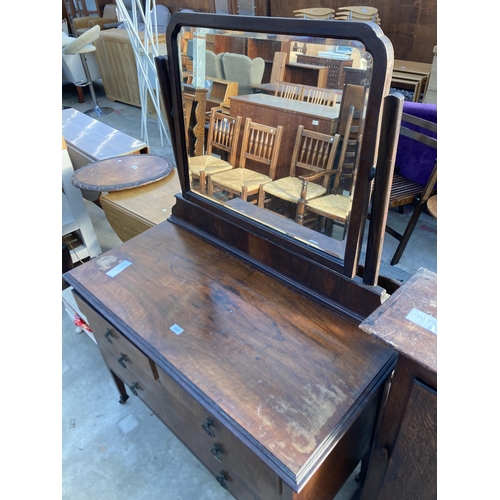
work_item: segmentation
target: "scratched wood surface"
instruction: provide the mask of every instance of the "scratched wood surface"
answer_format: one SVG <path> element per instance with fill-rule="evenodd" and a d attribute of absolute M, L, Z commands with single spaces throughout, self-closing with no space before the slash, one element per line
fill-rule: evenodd
<path fill-rule="evenodd" d="M 351 415 L 362 408 L 367 392 L 392 357 L 392 350 L 359 329 L 357 324 L 314 302 L 233 256 L 166 221 L 70 272 L 67 279 L 84 298 L 92 298 L 94 305 L 104 317 L 112 320 L 151 353 L 165 361 L 164 367 L 182 379 L 203 401 L 207 400 L 238 425 L 265 450 L 295 474 L 315 457 L 323 444 L 333 442 L 340 432 L 345 431 Z M 125 260 L 130 264 L 113 278 L 105 273 Z M 183 330 L 178 335 L 171 329 L 175 324 Z"/>
<path fill-rule="evenodd" d="M 437 373 L 437 333 L 433 333 L 425 325 L 426 314 L 437 320 L 437 275 L 429 270 L 421 268 L 396 291 L 390 298 L 360 324 L 361 329 L 395 348 L 401 353 L 433 373 Z M 418 323 L 407 318 L 413 309 L 422 313 L 422 323 Z"/>

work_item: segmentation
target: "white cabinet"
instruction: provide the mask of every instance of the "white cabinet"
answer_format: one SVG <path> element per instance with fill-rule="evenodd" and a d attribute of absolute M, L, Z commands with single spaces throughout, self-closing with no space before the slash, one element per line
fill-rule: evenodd
<path fill-rule="evenodd" d="M 71 178 L 74 172 L 73 166 L 66 147 L 66 143 L 63 137 L 62 142 L 62 236 L 66 238 L 73 262 L 97 256 L 102 252 L 98 241 L 80 189 L 74 187 L 71 183 Z"/>

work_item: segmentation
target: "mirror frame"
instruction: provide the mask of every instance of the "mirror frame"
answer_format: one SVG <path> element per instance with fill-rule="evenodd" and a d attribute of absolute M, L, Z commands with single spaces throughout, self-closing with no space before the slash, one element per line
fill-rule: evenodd
<path fill-rule="evenodd" d="M 349 278 L 356 277 L 377 159 L 384 99 L 389 92 L 394 57 L 392 44 L 379 27 L 374 23 L 276 18 L 196 13 L 174 13 L 171 18 L 166 33 L 169 89 L 171 93 L 172 116 L 170 117 L 172 141 L 182 191 L 181 198 L 205 212 L 213 214 L 222 221 L 228 221 L 278 244 L 299 255 L 315 262 Z M 337 258 L 255 221 L 248 219 L 234 211 L 191 190 L 189 179 L 185 127 L 183 116 L 182 79 L 179 62 L 180 55 L 177 38 L 182 27 L 216 29 L 254 33 L 268 33 L 280 35 L 303 36 L 360 41 L 373 58 L 373 65 L 366 110 L 363 141 L 359 150 L 359 161 L 352 206 L 343 259 Z M 197 222 L 190 218 L 190 222 L 220 241 L 223 230 L 213 231 L 198 217 Z M 183 209 L 176 210 L 178 203 L 172 209 L 173 219 L 183 219 Z M 232 246 L 229 236 L 224 246 Z"/>

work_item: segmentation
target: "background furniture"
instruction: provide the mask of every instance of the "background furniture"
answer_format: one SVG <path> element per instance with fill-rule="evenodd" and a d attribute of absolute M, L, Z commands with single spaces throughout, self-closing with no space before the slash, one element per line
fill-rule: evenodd
<path fill-rule="evenodd" d="M 376 4 L 371 2 L 370 5 L 375 5 L 378 10 L 378 15 L 383 22 L 382 27 L 385 34 L 391 41 L 394 46 L 394 58 L 428 63 L 432 63 L 432 51 L 437 42 L 437 4 L 435 0 L 422 0 L 417 3 L 408 4 L 407 0 L 377 0 Z M 262 6 L 263 12 L 259 15 L 266 15 L 274 17 L 294 17 L 294 10 L 313 7 L 333 8 L 338 12 L 340 7 L 346 4 L 326 0 L 275 0 L 271 2 L 264 0 L 253 0 L 258 9 Z"/>
<path fill-rule="evenodd" d="M 125 190 L 152 183 L 165 177 L 175 168 L 171 161 L 157 156 L 146 154 L 140 155 L 131 155 L 114 157 L 91 163 L 77 170 L 73 175 L 71 179 L 72 184 L 79 189 L 102 192 L 109 192 Z"/>
<path fill-rule="evenodd" d="M 435 46 L 433 52 L 434 55 L 429 78 L 428 83 L 426 87 L 426 91 L 422 102 L 432 104 L 437 104 L 437 46 Z"/>
<path fill-rule="evenodd" d="M 84 70 L 80 56 L 76 54 L 64 54 L 64 51 L 62 54 L 62 77 L 63 83 L 68 82 L 74 84 L 77 90 L 79 102 L 83 104 L 84 100 L 83 88 L 82 85 L 75 85 L 87 81 L 87 77 Z M 85 54 L 86 58 L 91 80 L 94 81 L 99 80 L 101 77 L 94 50 Z M 74 41 L 75 37 L 68 36 L 63 30 L 62 35 L 62 46 L 63 48 Z"/>
<path fill-rule="evenodd" d="M 207 95 L 206 110 L 208 112 L 214 107 L 222 107 L 229 108 L 230 104 L 230 97 L 238 95 L 238 90 L 239 86 L 237 82 L 207 76 L 206 80 L 212 84 Z"/>
<path fill-rule="evenodd" d="M 295 17 L 307 19 L 333 19 L 335 13 L 335 9 L 323 8 L 309 8 L 307 9 L 302 9 L 294 10 Z"/>
<path fill-rule="evenodd" d="M 94 106 L 92 109 L 85 111 L 85 114 L 94 117 L 104 116 L 114 111 L 111 107 L 99 107 L 96 96 L 93 84 L 92 76 L 89 69 L 86 58 L 87 53 L 96 52 L 96 47 L 92 44 L 99 38 L 100 28 L 98 25 L 91 28 L 70 43 L 64 46 L 62 50 L 64 55 L 73 55 L 78 54 L 81 60 L 82 65 L 87 80 L 83 82 L 77 82 L 79 86 L 88 86 L 91 94 Z"/>
<path fill-rule="evenodd" d="M 400 353 L 391 382 L 387 382 L 385 403 L 382 409 L 366 479 L 362 492 L 361 500 L 382 500 L 410 498 L 416 500 L 434 500 L 437 496 L 437 275 L 422 268 L 410 278 L 376 311 L 360 324 L 360 329 L 383 342 Z"/>
<path fill-rule="evenodd" d="M 223 114 L 215 108 L 211 108 L 209 126 L 206 142 L 205 154 L 197 156 L 193 156 L 188 159 L 189 163 L 189 169 L 192 185 L 194 188 L 194 181 L 198 181 L 199 185 L 199 191 L 204 194 L 206 190 L 206 176 L 230 169 L 236 166 L 236 154 L 237 142 L 239 138 L 241 123 L 241 117 L 234 118 Z M 222 158 L 212 155 L 213 149 L 217 155 L 224 155 L 227 161 Z"/>
<path fill-rule="evenodd" d="M 336 134 L 335 136 L 323 134 L 306 130 L 300 125 L 297 130 L 297 134 L 291 161 L 289 176 L 261 185 L 259 191 L 258 206 L 264 208 L 265 204 L 269 205 L 274 197 L 296 205 L 301 199 L 308 200 L 319 197 L 325 193 L 327 189 L 328 177 L 323 177 L 322 182 L 312 182 L 316 177 L 332 170 L 333 165 L 340 137 Z M 312 181 L 305 195 L 303 189 L 303 178 Z"/>
<path fill-rule="evenodd" d="M 92 162 L 112 157 L 133 154 L 149 154 L 149 148 L 147 144 L 102 123 L 70 107 L 70 109 L 62 110 L 62 134 L 67 144 L 68 152 L 75 170 Z M 83 198 L 93 201 L 97 201 L 99 197 L 98 193 L 83 190 Z"/>
<path fill-rule="evenodd" d="M 118 24 L 118 18 L 115 4 L 106 4 L 103 8 L 101 16 L 88 16 L 74 17 L 72 21 L 77 37 L 92 27 L 98 25 L 103 29 L 114 27 Z"/>
<path fill-rule="evenodd" d="M 276 168 L 276 179 L 288 176 L 298 126 L 303 125 L 306 129 L 315 131 L 325 134 L 333 134 L 336 130 L 339 111 L 339 105 L 330 107 L 277 97 L 265 94 L 253 94 L 244 96 L 238 96 L 230 98 L 231 104 L 230 108 L 231 116 L 241 116 L 245 118 L 249 117 L 256 122 L 275 127 L 282 125 L 283 131 L 281 151 Z"/>
<path fill-rule="evenodd" d="M 104 88 L 106 95 L 106 99 L 112 102 L 117 101 L 131 105 L 141 107 L 137 69 L 133 50 L 126 29 L 108 29 L 101 32 L 99 39 L 94 43 L 97 49 L 96 56 L 100 71 Z M 160 54 L 166 54 L 165 44 L 165 35 L 159 35 L 159 48 Z M 144 34 L 139 31 L 139 37 L 143 38 Z"/>
<path fill-rule="evenodd" d="M 73 263 L 89 258 L 93 258 L 101 253 L 101 249 L 94 230 L 93 226 L 83 199 L 81 191 L 72 185 L 71 178 L 74 172 L 70 157 L 67 150 L 66 141 L 62 137 L 62 232 L 63 242 L 65 238 L 70 251 L 71 259 Z"/>
<path fill-rule="evenodd" d="M 313 86 L 322 87 L 327 87 L 328 83 L 329 68 L 325 65 L 324 66 L 312 64 L 307 64 L 299 62 L 294 63 L 289 61 L 285 66 L 283 80 L 288 82 Z"/>
<path fill-rule="evenodd" d="M 340 154 L 336 162 L 335 169 L 326 170 L 308 178 L 304 176 L 299 177 L 303 184 L 300 198 L 297 205 L 296 221 L 302 224 L 306 224 L 311 225 L 311 221 L 307 219 L 307 215 L 315 214 L 312 224 L 317 226 L 326 225 L 327 221 L 334 223 L 340 223 L 344 228 L 343 236 L 345 236 L 345 225 L 351 210 L 352 202 L 352 196 L 349 195 L 345 196 L 340 188 L 340 182 L 342 177 L 349 139 L 351 132 L 353 119 L 355 108 L 351 105 L 347 114 L 346 119 Z M 314 180 L 319 181 L 321 178 L 326 189 L 322 196 L 314 197 L 308 197 L 310 189 L 315 187 L 309 182 Z M 325 234 L 331 234 L 331 230 L 329 233 L 325 228 Z"/>
<path fill-rule="evenodd" d="M 328 67 L 328 75 L 326 84 L 318 85 L 317 86 L 330 88 L 333 89 L 338 89 L 343 87 L 345 78 L 344 72 L 341 70 L 345 67 L 351 67 L 354 61 L 350 60 L 341 60 L 305 54 L 297 54 L 297 63 L 301 63 L 323 67 Z"/>
<path fill-rule="evenodd" d="M 129 190 L 103 193 L 99 199 L 106 218 L 119 238 L 124 242 L 166 220 L 171 211 L 171 206 L 174 201 L 174 195 L 180 192 L 180 186 L 177 173 L 174 169 L 167 177 L 156 182 Z"/>
<path fill-rule="evenodd" d="M 409 103 L 405 101 L 402 115 L 400 134 L 395 165 L 395 171 L 392 182 L 389 203 L 389 208 L 400 207 L 419 199 L 403 234 L 399 233 L 389 226 L 386 226 L 386 231 L 400 242 L 391 260 L 391 265 L 397 264 L 401 257 L 428 199 L 434 193 L 437 177 L 437 106 L 430 104 Z"/>
<path fill-rule="evenodd" d="M 234 81 L 238 83 L 238 94 L 243 95 L 252 93 L 253 91 L 250 85 L 261 84 L 265 66 L 264 60 L 260 57 L 252 59 L 244 54 L 226 53 L 222 58 L 222 64 L 225 80 Z"/>
<path fill-rule="evenodd" d="M 223 192 L 230 198 L 236 196 L 245 201 L 251 196 L 258 194 L 260 185 L 272 181 L 275 177 L 276 167 L 281 145 L 283 126 L 274 127 L 258 123 L 246 117 L 241 145 L 239 152 L 237 167 L 208 176 L 207 196 L 214 196 L 214 187 L 218 189 L 218 193 Z M 252 167 L 256 164 L 261 164 L 260 172 L 256 172 Z"/>

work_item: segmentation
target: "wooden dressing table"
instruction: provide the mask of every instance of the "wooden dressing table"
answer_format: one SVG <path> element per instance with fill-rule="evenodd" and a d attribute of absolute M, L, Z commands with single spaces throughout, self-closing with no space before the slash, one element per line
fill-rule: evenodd
<path fill-rule="evenodd" d="M 75 289 L 78 306 L 88 319 L 105 361 L 117 385 L 123 403 L 130 394 L 140 397 L 237 498 L 286 499 L 331 499 L 369 449 L 383 384 L 394 365 L 395 357 L 391 350 L 359 331 L 356 323 L 324 307 L 226 252 L 167 221 L 65 275 L 66 279 Z"/>
<path fill-rule="evenodd" d="M 376 185 L 371 215 L 369 243 L 363 277 L 357 275 L 360 244 L 371 186 L 367 180 L 378 150 L 384 162 L 379 164 L 383 179 L 395 149 L 378 143 L 380 129 L 386 133 L 385 107 L 381 125 L 381 104 L 389 89 L 392 47 L 381 31 L 369 25 L 359 34 L 354 23 L 334 23 L 338 38 L 361 40 L 379 62 L 373 73 L 350 224 L 338 255 L 334 257 L 248 217 L 244 212 L 191 191 L 188 169 L 178 34 L 182 27 L 216 28 L 237 34 L 244 31 L 299 35 L 312 34 L 320 39 L 331 36 L 332 25 L 323 21 L 284 19 L 278 29 L 270 18 L 187 14 L 173 15 L 166 33 L 169 61 L 159 57 L 156 62 L 171 133 L 181 188 L 169 219 L 64 275 L 89 322 L 123 404 L 130 397 L 140 397 L 212 473 L 220 485 L 240 500 L 331 500 L 361 461 L 361 480 L 365 477 L 386 382 L 396 363 L 397 352 L 359 329 L 359 324 L 389 297 L 376 280 L 385 225 L 381 215 L 388 211 L 379 192 L 388 193 L 389 182 Z"/>

